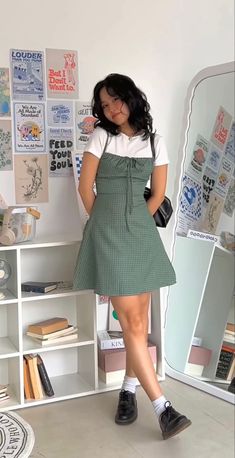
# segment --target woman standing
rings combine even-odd
[[[95,293],[109,296],[118,317],[123,333],[126,351],[126,373],[120,394],[115,420],[117,424],[130,424],[137,418],[136,385],[138,379],[151,401],[161,428],[164,440],[171,437],[184,429],[192,423],[186,417],[177,412],[162,394],[147,346],[148,312],[151,291],[170,285],[175,283],[175,274],[164,248],[152,216],[161,204],[165,195],[168,158],[165,145],[161,136],[152,134],[152,118],[149,112],[150,108],[145,95],[128,76],[116,74],[110,74],[103,80],[97,83],[94,89],[93,104],[93,114],[97,119],[94,132],[87,145],[84,155],[79,185],[79,191],[85,207],[90,217],[85,227],[74,276],[74,288],[79,289],[94,289]],[[145,186],[151,174],[151,196],[146,205],[143,195]],[[96,182],[97,196],[93,191]],[[156,152],[153,159],[152,146]]]

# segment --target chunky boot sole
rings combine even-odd
[[[138,411],[136,411],[135,415],[132,417],[125,420],[122,420],[116,417],[115,418],[115,423],[119,425],[127,425],[132,423],[137,419],[138,415]]]
[[[179,423],[175,428],[168,432],[162,432],[163,439],[165,440],[170,438],[176,435],[184,430],[192,424],[192,422],[191,421],[187,419],[186,422],[184,419],[181,424]]]

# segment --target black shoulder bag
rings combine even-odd
[[[157,227],[166,227],[173,212],[173,210],[170,199],[166,196],[165,196],[164,200],[158,209],[153,216],[155,223]],[[155,157],[154,134],[150,134],[150,140],[153,157],[155,160]],[[145,187],[144,196],[145,200],[147,201],[151,196],[151,189],[147,187]]]

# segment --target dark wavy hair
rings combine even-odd
[[[110,96],[118,96],[121,100],[127,104],[130,112],[130,115],[128,121],[130,125],[135,131],[135,132],[144,131],[143,138],[144,140],[148,138],[152,132],[152,117],[149,112],[150,110],[150,106],[144,93],[137,87],[132,79],[124,75],[114,73],[110,74],[104,79],[96,84],[93,95],[92,104],[92,115],[98,119],[95,123],[95,127],[101,127],[112,134],[116,136],[119,132],[118,126],[107,119],[104,114],[100,99],[100,89],[105,88]]]

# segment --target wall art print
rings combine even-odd
[[[75,105],[76,121],[76,145],[78,150],[84,150],[85,146],[88,141],[90,136],[94,130],[94,124],[97,119],[96,118],[92,116],[92,108],[90,103],[89,102],[85,102],[77,101]]]
[[[9,73],[9,69],[7,68],[0,68],[0,117],[10,116],[11,115],[10,96],[10,92]]]
[[[12,90],[12,96],[13,100],[39,101],[44,100],[45,96],[44,81],[44,55],[42,51],[15,49],[11,49],[10,52],[11,74]]]
[[[48,202],[48,157],[46,154],[42,155],[31,155],[28,154],[24,155],[14,155],[15,178],[15,182],[16,204],[30,204]]]
[[[13,105],[14,114],[15,152],[24,153],[41,153],[46,152],[45,120],[45,107],[44,103],[21,103],[15,102]]]
[[[72,50],[54,49],[46,49],[46,70],[47,92],[47,98],[78,99],[78,62],[77,51]]]
[[[47,122],[48,126],[53,127],[57,127],[61,126],[66,127],[73,127],[74,123],[73,108],[73,102],[71,101],[51,101],[51,100],[47,102]]]
[[[12,137],[11,124],[11,120],[2,119],[2,121],[0,118],[0,171],[6,171],[11,170],[13,169],[12,152]]]
[[[55,128],[50,128],[48,136],[49,136],[49,176],[73,176],[73,171],[72,156],[71,154],[73,150],[73,129]]]
[[[211,137],[211,140],[216,146],[222,150],[224,150],[224,148],[228,139],[230,129],[232,120],[232,118],[231,114],[226,111],[222,106],[220,106],[217,114],[214,126]]]

